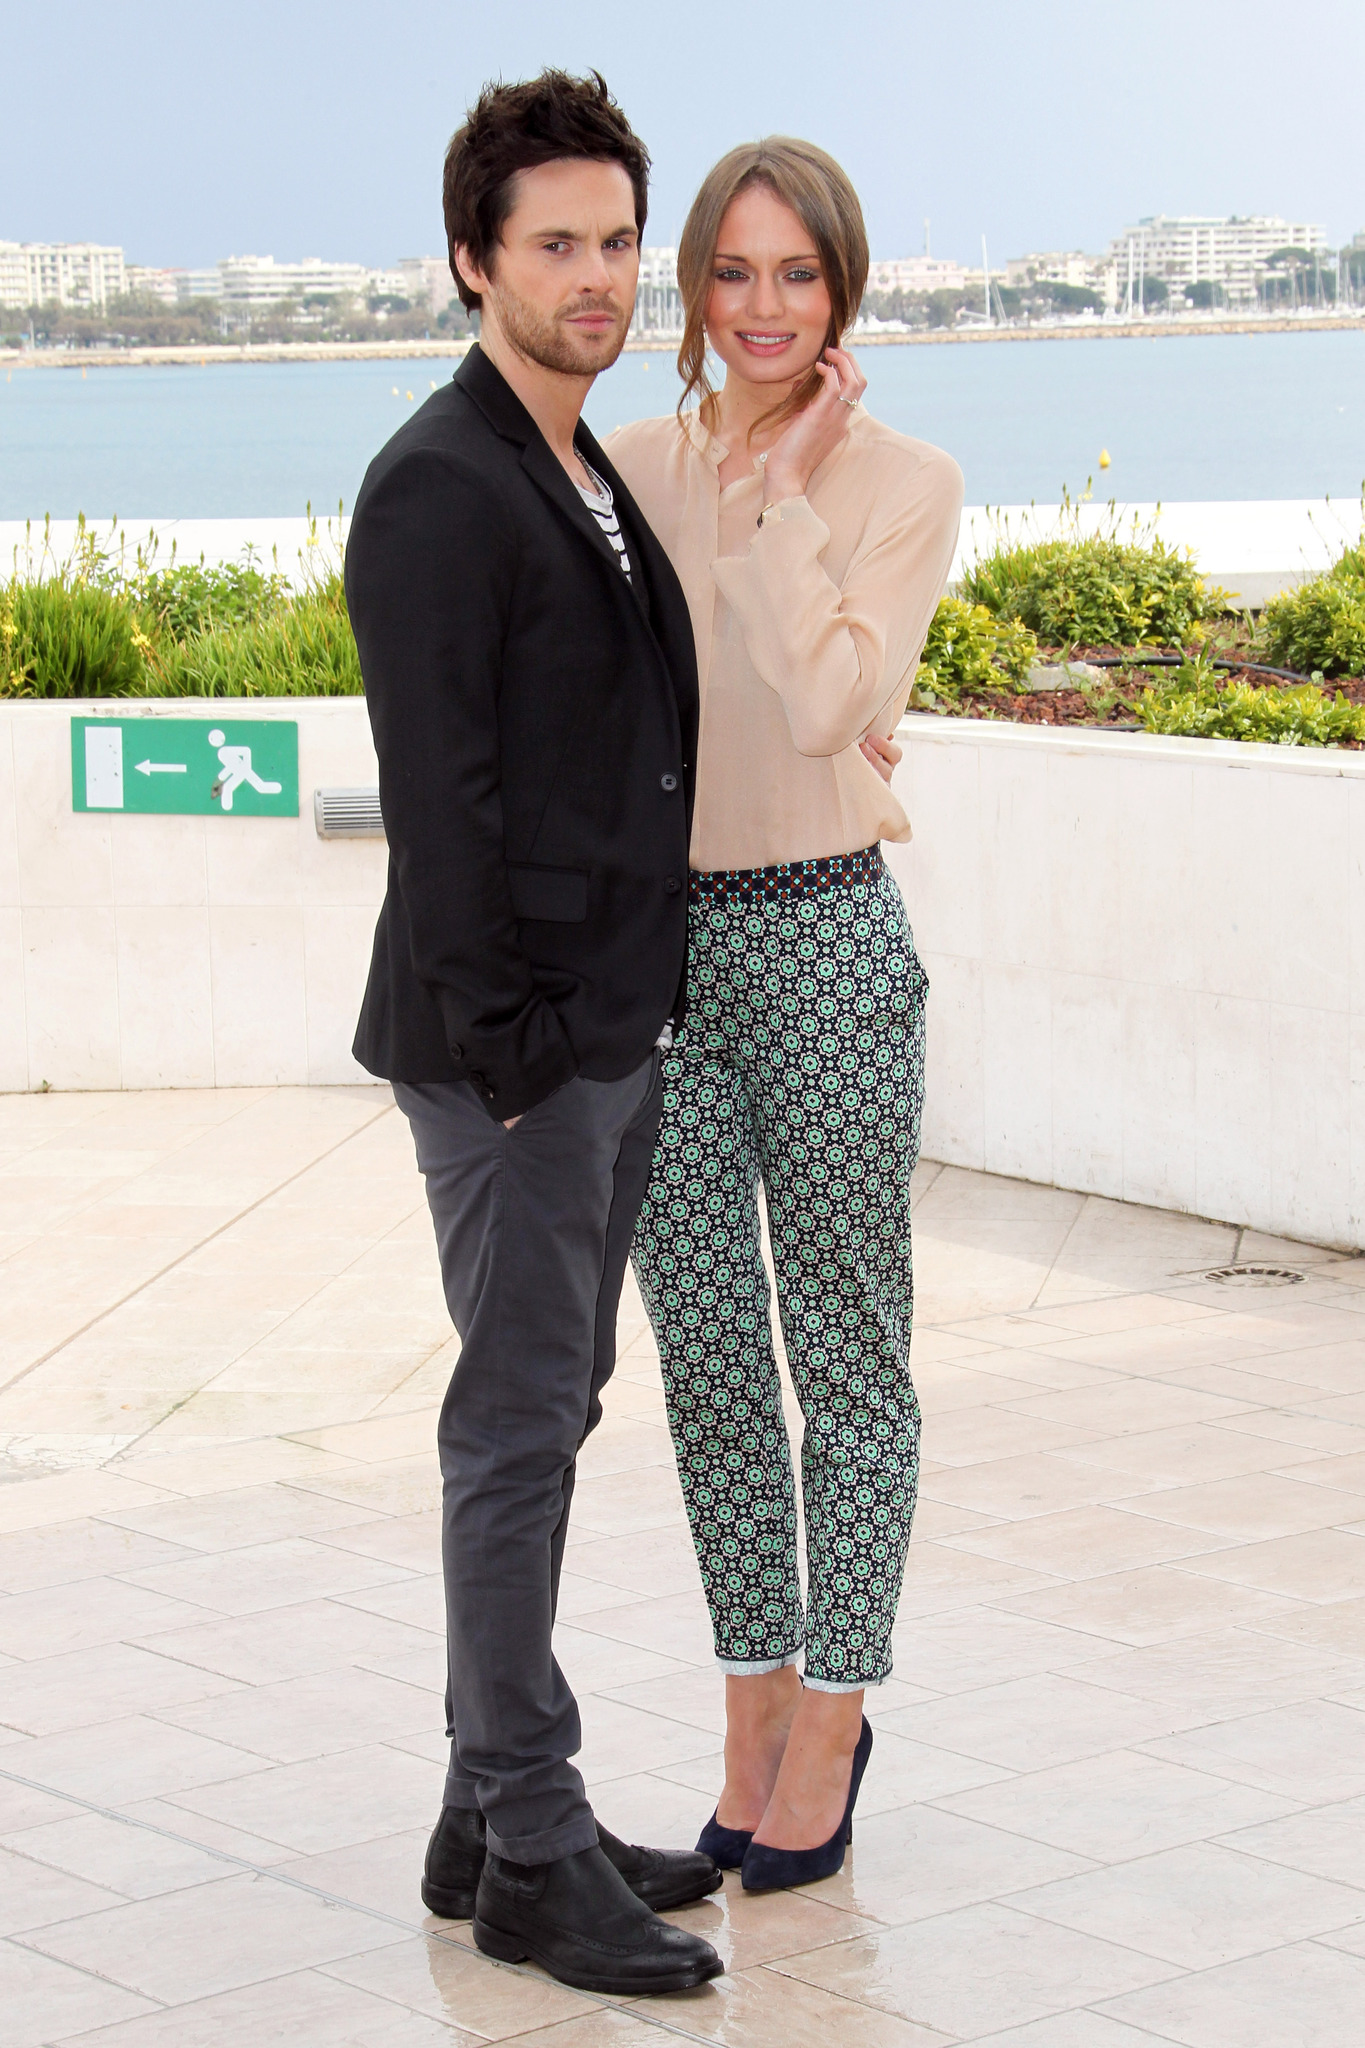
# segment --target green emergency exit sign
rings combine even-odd
[[[145,717],[141,718],[72,718],[72,808],[78,812],[298,816],[298,730],[296,721]]]

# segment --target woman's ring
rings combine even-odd
[[[838,402],[856,410],[860,403],[860,400],[856,398],[849,398],[841,396]]]

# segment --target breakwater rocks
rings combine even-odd
[[[0,366],[6,368],[69,368],[307,362],[422,358],[458,362],[473,343],[463,340],[332,343],[303,342],[185,346],[22,349],[0,353]],[[1344,314],[1339,316],[1230,318],[1148,318],[1130,321],[1079,320],[1052,324],[977,326],[897,332],[854,332],[853,347],[967,345],[1055,340],[1158,339],[1318,331],[1365,332],[1365,314]],[[632,337],[624,346],[629,353],[675,353],[680,336]]]

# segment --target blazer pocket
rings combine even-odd
[[[589,877],[585,871],[545,866],[509,864],[507,868],[512,905],[518,919],[573,923],[586,921]]]

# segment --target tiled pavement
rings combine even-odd
[[[479,1959],[465,1928],[423,1916],[416,1875],[441,1786],[441,1649],[432,1420],[452,1351],[406,1129],[381,1090],[0,1098],[0,1754],[0,2037],[7,2048],[78,2042],[85,2048],[423,2048],[533,2036],[547,2048],[656,2048],[666,2033],[739,2048],[921,2048],[968,2041],[998,2048],[1358,2048],[1365,2039],[1365,1262],[1182,1218],[930,1166],[919,1176],[916,1374],[926,1414],[926,1467],[891,1681],[874,1699],[877,1741],[848,1868],[804,1893],[746,1901],[734,1884],[684,1917],[722,1947],[731,1974],[688,1997],[618,2006]],[[586,1770],[604,1819],[635,1838],[689,1841],[717,1787],[720,1701],[643,1318],[632,1295],[605,1423],[586,1449],[564,1596],[560,1654],[585,1700]],[[1234,1258],[1299,1270],[1298,1285],[1236,1289],[1201,1276]]]

